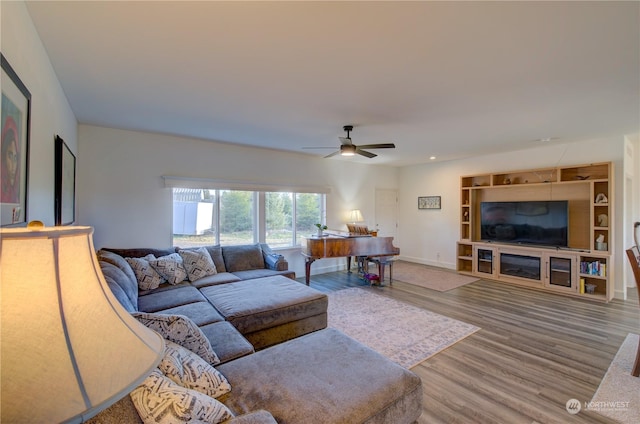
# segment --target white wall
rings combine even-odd
[[[163,175],[211,179],[219,179],[276,184],[314,185],[331,187],[331,193],[327,195],[327,223],[329,228],[346,229],[349,209],[360,208],[366,216],[373,216],[375,188],[397,188],[397,168],[367,165],[258,148],[242,147],[205,140],[84,125],[79,125],[78,203],[79,223],[95,226],[94,241],[96,247],[138,247],[142,246],[161,247],[170,246],[172,241],[171,189],[164,187]],[[298,249],[284,252],[292,267],[300,277],[304,273],[304,263]],[[314,273],[337,269],[345,260],[321,260],[313,264]]]
[[[77,122],[31,19],[23,2],[0,1],[1,27],[1,51],[9,63],[31,94],[31,127],[27,207],[27,220],[39,220],[50,226],[54,225],[54,138],[56,134],[61,136],[75,155],[77,151]]]
[[[532,149],[483,156],[448,162],[427,164],[401,168],[399,172],[400,200],[399,232],[402,242],[401,257],[415,262],[455,269],[456,263],[456,242],[460,236],[459,232],[460,176],[504,171],[539,168],[610,161],[614,163],[615,181],[615,217],[616,227],[614,245],[614,267],[616,297],[623,297],[624,289],[622,268],[624,258],[623,239],[623,184],[623,165],[624,136],[605,139],[589,140],[574,143],[545,145]],[[417,210],[417,196],[436,195],[442,196],[442,210]]]
[[[401,168],[355,164],[348,162],[324,160],[307,156],[171,136],[86,126],[79,127],[23,2],[1,1],[0,6],[1,32],[1,51],[32,94],[28,211],[28,220],[39,219],[49,226],[54,224],[54,136],[59,134],[78,158],[77,183],[77,223],[96,227],[94,239],[97,247],[167,246],[171,241],[170,190],[163,188],[162,175],[283,183],[312,184],[331,186],[333,190],[327,200],[328,227],[343,229],[350,209],[359,208],[369,220],[375,213],[374,195],[377,188],[399,189],[399,229],[396,245],[401,248],[402,257],[413,261],[451,268],[455,268],[455,243],[459,236],[459,176],[469,174],[607,161],[614,161],[616,217],[615,252],[616,297],[623,297],[622,268],[624,257],[624,210],[623,137],[561,145],[553,145],[515,152]],[[442,195],[442,210],[417,210],[417,196]],[[296,249],[286,252],[293,269],[301,276],[304,262]],[[341,262],[324,260],[314,263],[315,273],[341,268]],[[638,200],[630,210],[637,216]],[[632,179],[637,183],[639,172]],[[633,144],[638,147],[637,136]]]
[[[614,162],[615,181],[621,181],[624,137],[542,146],[538,148],[453,161],[400,168],[396,168],[322,159],[300,154],[237,146],[204,140],[84,125],[80,125],[78,181],[79,223],[95,226],[94,240],[97,247],[169,246],[171,242],[171,190],[164,187],[162,175],[281,184],[294,183],[332,187],[326,201],[329,228],[343,229],[351,209],[360,208],[365,216],[374,217],[376,188],[396,188],[399,192],[399,232],[395,243],[401,250],[401,257],[411,261],[455,269],[455,246],[459,236],[459,176],[480,173],[608,161]],[[623,257],[623,197],[622,184],[615,184],[616,221],[614,270],[616,277],[616,297],[623,297],[622,271]],[[417,196],[442,195],[442,210],[417,210]],[[304,261],[297,248],[283,251],[292,269],[301,277],[304,272]],[[344,260],[322,260],[314,263],[312,270],[314,274],[343,268]]]

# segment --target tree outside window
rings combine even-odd
[[[188,247],[220,244],[225,245],[251,244],[258,241],[267,243],[272,247],[290,247],[301,244],[303,236],[315,234],[315,223],[323,222],[325,195],[316,193],[266,192],[227,190],[173,188],[173,246]]]

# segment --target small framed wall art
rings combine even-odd
[[[31,95],[16,73],[6,60],[5,56],[0,54],[2,74],[1,79],[1,136],[0,187],[0,226],[26,226],[27,217],[29,140]]]
[[[418,209],[441,209],[441,196],[425,196],[423,197],[418,197]]]
[[[76,159],[74,155],[60,136],[55,136],[55,225],[71,225],[75,220],[75,181]]]

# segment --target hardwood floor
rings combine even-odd
[[[310,286],[325,292],[359,286],[413,305],[478,326],[481,330],[412,368],[423,381],[423,413],[418,423],[606,423],[615,422],[592,411],[582,411],[574,416],[565,410],[567,400],[590,401],[627,333],[640,333],[640,311],[637,298],[625,301],[615,300],[606,304],[571,298],[535,290],[483,280],[446,292],[439,292],[396,281],[390,286],[370,287],[355,275],[344,271],[312,276]]]

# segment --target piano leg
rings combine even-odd
[[[350,273],[351,273],[351,256],[347,256],[346,258],[347,262],[347,272]]]
[[[309,286],[310,282],[310,273],[311,265],[314,261],[315,259],[307,257],[305,263],[305,275],[306,285]]]

